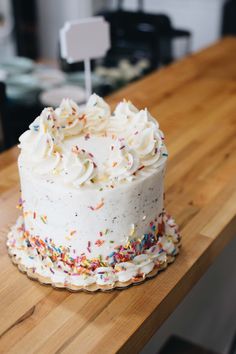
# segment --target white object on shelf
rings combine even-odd
[[[5,82],[7,76],[7,72],[4,70],[0,69],[0,82]]]
[[[33,71],[35,65],[34,61],[30,59],[25,57],[11,56],[12,57],[8,57],[1,59],[0,60],[0,69],[6,71],[7,75],[12,75],[21,74]]]
[[[64,26],[60,31],[60,36],[61,54],[62,58],[66,59],[68,63],[73,63],[81,61],[84,61],[85,67],[85,80],[86,94],[87,100],[91,94],[92,90],[91,83],[91,71],[90,60],[93,59],[103,57],[107,51],[110,47],[109,24],[105,21],[103,17],[93,17],[76,21],[66,22]]]
[[[33,73],[32,76],[37,79],[39,86],[43,89],[47,89],[51,88],[55,86],[58,86],[62,84],[66,81],[66,77],[64,73],[61,71],[57,69],[46,68],[42,67],[39,66]]]
[[[79,104],[79,103],[84,102],[86,97],[84,89],[80,87],[71,85],[64,85],[64,86],[47,90],[40,94],[40,102],[45,106],[50,106],[55,107],[59,106],[63,98],[70,98]]]

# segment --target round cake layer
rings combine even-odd
[[[84,254],[88,257],[102,257],[103,260],[120,245],[125,245],[131,239],[138,239],[151,231],[150,224],[157,226],[155,219],[163,210],[163,186],[165,167],[165,162],[151,174],[141,176],[131,183],[120,184],[115,186],[111,184],[101,188],[94,187],[75,189],[69,186],[62,188],[58,180],[40,176],[32,172],[25,162],[22,154],[19,159],[19,168],[21,184],[22,204],[25,227],[32,235],[37,236],[44,240],[51,239],[54,243],[68,247],[77,254]]]
[[[156,275],[158,271],[164,269],[169,263],[173,262],[174,258],[179,253],[180,239],[177,227],[173,219],[163,211],[158,218],[158,230],[152,224],[152,231],[138,240],[131,240],[128,246],[121,246],[117,251],[113,263],[102,262],[101,259],[93,258],[89,258],[75,254],[71,255],[69,251],[66,247],[60,247],[49,240],[42,240],[39,236],[35,237],[26,231],[23,218],[19,217],[17,222],[11,230],[8,236],[7,246],[10,254],[13,258],[14,263],[18,264],[19,268],[33,278],[45,283],[74,290],[86,289],[92,291],[100,289],[107,290],[116,287],[124,287],[134,283],[138,283],[150,275]]]

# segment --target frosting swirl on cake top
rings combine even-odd
[[[164,162],[167,157],[166,148],[164,144],[164,137],[157,122],[146,109],[139,110],[132,104],[126,101],[120,102],[112,114],[108,104],[94,93],[89,99],[85,108],[81,109],[72,99],[63,99],[59,107],[55,109],[46,107],[29,127],[27,131],[20,136],[20,143],[21,153],[34,173],[56,178],[77,188],[82,186],[97,185],[111,183],[116,184],[133,180],[144,173],[148,173]]]

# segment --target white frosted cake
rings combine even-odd
[[[94,93],[90,98],[85,108],[81,109],[71,99],[64,99],[58,109],[45,108],[20,138],[21,152],[18,161],[21,186],[21,199],[18,207],[23,211],[8,236],[8,249],[20,269],[43,282],[75,290],[80,289],[95,290],[126,286],[155,274],[173,260],[178,251],[179,237],[177,227],[172,218],[167,215],[163,207],[163,185],[167,156],[163,133],[159,129],[159,125],[146,109],[139,110],[129,102],[125,101],[118,104],[112,114],[107,103]]]

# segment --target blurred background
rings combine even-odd
[[[0,110],[1,122],[0,149],[3,150],[17,143],[18,137],[28,126],[31,121],[38,115],[44,106],[58,106],[62,97],[68,96],[80,103],[85,102],[84,77],[84,70],[83,63],[77,63],[69,65],[60,57],[59,36],[59,30],[66,21],[89,17],[96,15],[102,15],[110,25],[111,48],[104,58],[92,61],[92,81],[93,91],[102,96],[106,95],[135,80],[174,61],[203,48],[218,40],[222,36],[236,33],[236,1],[216,0],[82,0],[0,0]]]

